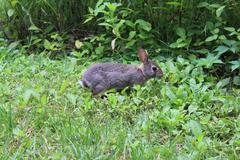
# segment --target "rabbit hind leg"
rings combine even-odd
[[[132,94],[130,93],[134,90],[132,85],[129,86],[124,88],[119,89],[121,88],[115,90],[120,93],[123,91],[124,91],[124,93],[128,94],[126,95]]]
[[[98,84],[98,85],[92,88],[92,95],[95,97],[97,97],[107,89],[103,86]],[[101,97],[101,96],[100,95],[100,97]]]

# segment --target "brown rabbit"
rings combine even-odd
[[[163,75],[163,73],[159,66],[153,61],[149,60],[147,54],[144,49],[140,49],[139,48],[138,53],[139,58],[142,63],[143,64],[137,65],[124,64],[114,63],[107,63],[95,64],[91,66],[90,67],[84,74],[82,80],[79,80],[79,83],[84,87],[90,88],[91,89],[94,96],[109,89],[114,89],[119,90],[123,89],[128,86],[132,87],[135,84],[142,84],[151,78],[161,78]]]

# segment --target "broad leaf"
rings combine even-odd
[[[222,46],[217,47],[217,48],[214,50],[220,54],[227,52],[229,49],[228,47],[222,45]]]
[[[222,13],[224,10],[225,6],[222,6],[216,10],[216,13],[217,17],[220,17]]]
[[[83,43],[81,41],[77,40],[75,42],[75,46],[78,50],[79,49],[83,46]]]
[[[177,28],[176,31],[177,35],[184,39],[186,38],[186,32],[184,28]]]
[[[202,136],[202,130],[201,126],[198,122],[194,120],[190,120],[189,125],[189,126],[191,130],[191,131],[196,138],[200,138],[198,137]]]
[[[140,28],[141,28],[147,31],[150,31],[152,28],[150,23],[145,21],[141,19],[138,19],[135,23],[135,24],[139,24]]]
[[[28,29],[32,31],[40,31],[41,29],[34,25],[31,25]]]
[[[210,36],[204,41],[209,42],[215,40],[218,38],[218,35],[212,35],[214,36]]]
[[[204,67],[209,68],[214,64],[219,64],[223,63],[219,58],[218,60],[219,56],[219,55],[214,56],[213,54],[208,54],[206,58],[201,58],[198,60],[197,61],[197,66],[206,66]]]
[[[229,63],[233,64],[231,66],[232,71],[233,71],[240,68],[240,60],[235,60],[237,61],[232,61]]]
[[[224,29],[230,32],[235,32],[235,28],[231,27],[225,27]]]
[[[133,31],[129,32],[129,35],[128,40],[130,40],[134,38],[136,34],[136,31]]]
[[[233,80],[233,83],[236,85],[240,86],[240,76],[235,76]]]
[[[226,78],[218,82],[216,86],[218,87],[216,88],[222,88],[226,86],[230,83],[230,78]]]
[[[44,41],[44,48],[50,50],[51,50],[52,47],[50,42],[46,39]]]
[[[10,17],[12,17],[14,13],[14,10],[12,9],[10,9],[7,11],[7,15]],[[2,1],[2,3],[3,3],[3,2]]]

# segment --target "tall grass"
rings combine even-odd
[[[6,16],[5,21],[10,30],[15,33],[13,38],[21,39],[25,38],[29,34],[28,29],[31,25],[37,26],[38,28],[43,29],[47,31],[54,30],[59,32],[63,32],[71,30],[75,28],[81,28],[81,23],[83,22],[84,16],[87,12],[88,7],[94,5],[96,1],[94,0],[84,1],[86,0],[73,0],[69,1],[65,0],[38,0],[34,1],[22,0],[17,1],[7,0],[1,0],[5,2],[3,3],[8,3],[7,7],[5,7],[5,14]],[[11,9],[14,12],[12,16],[8,14]]]
[[[36,1],[22,0],[15,1],[11,0],[1,0],[4,4],[8,3],[7,7],[5,7],[5,21],[11,32],[14,32],[14,38],[21,39],[25,38],[29,33],[28,28],[33,24],[40,28],[48,31],[52,29],[59,32],[79,30],[87,30],[90,28],[93,30],[97,29],[94,23],[91,27],[89,27],[82,23],[86,14],[88,13],[88,7],[94,7],[99,0],[91,0],[87,1],[83,0],[34,0]],[[156,37],[167,42],[173,40],[175,29],[179,26],[183,26],[189,29],[203,31],[206,21],[212,21],[213,19],[212,13],[197,7],[201,0],[180,0],[172,1],[164,0],[160,1],[152,0],[140,0],[136,1],[122,0],[115,0],[115,2],[121,2],[124,7],[130,8],[135,11],[131,18],[136,19],[141,18],[151,23],[156,33]],[[226,19],[228,24],[232,26],[237,26],[240,20],[239,16],[239,11],[240,3],[233,0],[222,1],[207,0],[203,1],[213,4],[216,3],[226,5],[227,12],[225,14]],[[13,15],[9,17],[8,12],[10,9],[14,11]]]

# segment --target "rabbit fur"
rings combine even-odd
[[[140,85],[144,83],[148,80],[152,78],[160,78],[164,75],[161,69],[155,62],[148,59],[148,56],[144,49],[140,49],[139,48],[138,53],[139,58],[142,63],[143,64],[137,65],[126,64],[114,63],[106,63],[94,64],[88,68],[84,74],[83,75],[83,79],[78,81],[82,87],[90,88],[94,96],[109,89],[114,89],[119,90],[123,89],[128,86],[132,87],[135,84],[140,84]]]

